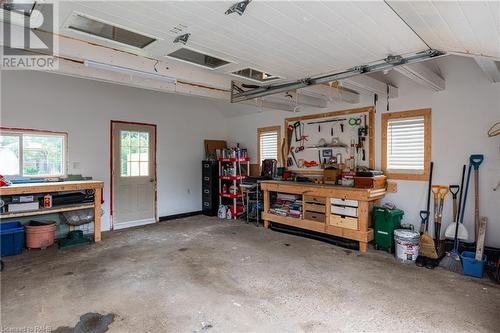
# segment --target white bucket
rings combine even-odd
[[[420,236],[418,232],[412,230],[404,229],[398,229],[394,230],[395,250],[395,256],[398,261],[405,263],[411,263],[415,261],[418,255],[419,251],[419,244]]]

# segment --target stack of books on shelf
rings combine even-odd
[[[296,218],[302,218],[302,203],[301,196],[299,195],[288,194],[278,193],[276,201],[272,204],[270,210],[269,208],[269,213],[272,214]]]

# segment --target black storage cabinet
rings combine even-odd
[[[219,201],[218,198],[218,161],[202,161],[202,214],[209,216],[217,216],[218,206]]]

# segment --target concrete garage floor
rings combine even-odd
[[[428,332],[498,332],[500,325],[500,288],[486,281],[470,278],[439,269],[431,270],[396,263],[391,255],[371,250],[365,255],[310,239],[269,231],[239,222],[221,222],[214,218],[198,216],[190,218],[104,234],[103,242],[92,246],[62,251],[53,248],[43,251],[31,251],[17,257],[5,258],[6,270],[1,273],[1,321],[3,330],[12,327],[49,327],[57,332],[72,332],[64,326],[74,327],[82,315],[91,312],[115,315],[108,332],[378,332],[383,331]]]

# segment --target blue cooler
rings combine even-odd
[[[10,222],[6,223],[0,223],[1,251],[0,256],[9,256],[21,254],[25,244],[25,231],[23,225],[19,222]]]

